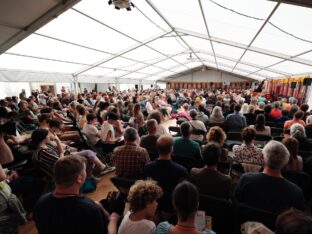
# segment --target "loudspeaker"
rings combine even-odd
[[[135,88],[137,91],[139,87],[136,83]]]
[[[303,84],[305,86],[310,86],[312,83],[312,78],[305,78]]]
[[[295,82],[291,82],[291,88],[294,89],[296,88],[296,84],[298,83]]]

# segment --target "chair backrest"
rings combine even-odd
[[[228,132],[227,135],[227,140],[242,141],[241,134],[240,132]]]
[[[226,131],[226,128],[224,123],[209,123],[209,128],[216,126],[220,127],[221,128],[225,131]]]
[[[273,137],[277,136],[281,136],[281,135],[283,132],[283,128],[271,127],[271,136]]]
[[[266,126],[275,127],[276,125],[276,123],[272,122],[266,122],[265,124]]]
[[[209,196],[204,194],[199,194],[199,210],[201,210],[205,211],[206,215],[212,217],[212,230],[219,234],[225,234],[232,233],[234,222],[233,214],[234,212],[234,208],[232,203],[231,200]]]
[[[197,129],[193,128],[191,134],[194,135],[203,135],[205,138],[206,133],[207,132],[201,129]]]
[[[254,221],[259,222],[263,224],[267,227],[272,230],[275,230],[275,224],[278,214],[268,211],[253,207],[247,205],[242,203],[240,203],[235,205],[235,215],[237,219],[236,224],[237,224],[237,228],[240,228],[241,224],[242,224],[248,221]]]
[[[278,141],[282,141],[284,137],[282,136],[276,136],[272,138],[274,139],[272,140]]]
[[[178,118],[176,122],[177,125],[180,125],[184,122],[188,121],[188,119],[182,118]]]
[[[273,137],[266,135],[262,135],[258,134],[255,136],[255,140],[258,141],[268,142],[273,139],[271,138]]]
[[[190,172],[192,168],[197,167],[202,167],[203,165],[203,163],[194,158],[184,156],[180,155],[173,154],[171,157],[173,161],[181,165],[186,168],[188,172]]]
[[[170,134],[174,137],[182,135],[180,133],[180,127],[174,126],[169,126],[168,131],[169,129]]]
[[[130,187],[134,184],[136,180],[124,178],[118,176],[114,176],[110,178],[115,187],[118,189],[123,196],[127,197]]]
[[[292,182],[302,189],[303,192],[307,201],[310,197],[311,198],[312,193],[311,182],[311,176],[308,174],[304,172],[282,172],[283,176],[288,180]]]

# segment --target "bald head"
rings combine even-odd
[[[162,156],[166,156],[172,153],[173,149],[173,140],[172,136],[168,135],[164,135],[160,137],[159,137],[156,143],[156,147],[160,157]]]

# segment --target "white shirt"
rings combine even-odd
[[[160,135],[158,136],[170,134],[166,127],[162,125],[158,125],[156,133],[156,135]]]
[[[156,230],[156,226],[155,225],[152,221],[145,219],[138,221],[132,221],[129,217],[131,213],[128,211],[124,217],[120,225],[118,230],[118,234],[138,234],[142,233],[147,234],[154,234]]]
[[[104,143],[106,141],[108,133],[111,132],[111,141],[115,141],[115,134],[114,134],[115,132],[113,126],[106,121],[103,125],[102,124],[100,135],[101,135],[101,139]]]
[[[146,110],[148,114],[152,112],[154,109],[150,102],[148,101],[146,104]]]
[[[85,133],[92,145],[94,145],[101,139],[95,134],[99,133],[98,129],[96,128],[97,127],[91,124],[85,123],[83,127],[83,132]]]
[[[190,123],[194,130],[195,129],[199,129],[204,131],[207,132],[207,130],[203,122],[198,120],[191,120]],[[191,135],[191,139],[194,140],[199,141],[203,141],[204,138],[203,135]]]

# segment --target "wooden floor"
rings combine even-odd
[[[98,183],[96,191],[92,193],[86,194],[89,198],[95,201],[99,201],[104,198],[105,198],[108,192],[111,191],[118,190],[114,186],[110,180],[111,177],[115,175],[115,174],[116,173],[112,172],[111,173],[104,175],[99,183]],[[20,234],[38,234],[37,230],[33,221],[32,221],[27,223],[27,224],[20,227]],[[166,127],[173,126],[177,123],[175,119],[171,119],[166,121],[165,120],[164,124]]]
[[[101,181],[98,183],[97,188],[95,192],[86,194],[86,196],[95,201],[99,201],[106,197],[107,193],[110,191],[112,191],[117,190],[112,183],[111,184],[110,178],[116,174],[113,172],[110,173],[105,175],[101,177]],[[34,223],[32,220],[31,222],[29,222],[25,225],[21,226],[20,229],[19,233],[22,234],[36,234],[38,233]]]

